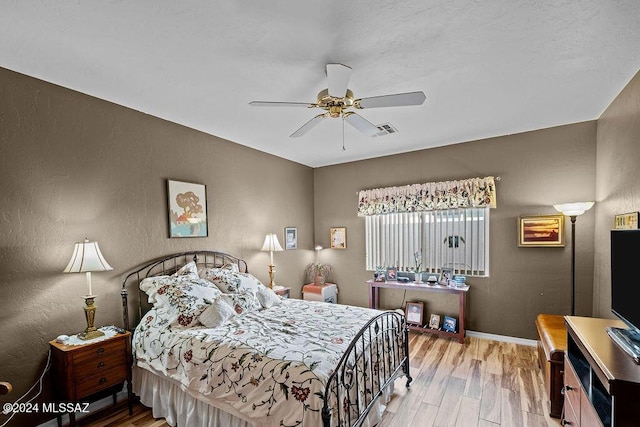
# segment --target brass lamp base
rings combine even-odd
[[[268,286],[272,290],[275,285],[274,279],[275,271],[275,265],[271,264],[269,266],[269,272],[270,282]]]
[[[84,307],[86,322],[87,320],[87,327],[85,331],[78,334],[78,338],[85,340],[89,340],[100,337],[106,335],[101,331],[97,330],[97,329],[94,325],[95,313],[98,306],[94,305],[95,295],[87,295],[82,297],[85,301],[86,307]]]

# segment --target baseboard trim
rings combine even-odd
[[[523,345],[534,347],[538,346],[537,345],[537,341],[535,340],[521,338],[494,334],[480,332],[467,330],[466,333],[467,336],[503,342],[513,343]]]
[[[88,408],[88,412],[82,413],[76,413],[76,421],[81,420],[81,419],[109,406],[113,406],[113,399],[111,395],[91,403]],[[38,427],[57,427],[57,418],[53,418],[53,419],[39,425]],[[116,394],[117,401],[126,400],[127,396],[127,392],[126,388]],[[70,422],[69,415],[65,413],[62,417],[62,425],[68,425]]]

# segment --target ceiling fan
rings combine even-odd
[[[374,136],[381,132],[379,128],[358,114],[347,110],[351,108],[362,109],[386,107],[420,105],[425,101],[426,97],[422,91],[378,96],[366,98],[355,99],[352,91],[347,88],[352,69],[342,64],[326,64],[326,72],[328,83],[328,88],[318,92],[316,103],[253,101],[248,104],[255,106],[320,108],[327,111],[318,115],[307,122],[294,132],[290,137],[299,137],[304,135],[324,119],[329,117],[334,118],[342,117],[349,124],[367,136]]]

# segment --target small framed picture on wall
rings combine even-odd
[[[288,250],[297,249],[297,228],[295,227],[285,227],[284,232],[285,250]]]
[[[346,249],[347,244],[346,237],[346,227],[332,227],[330,230],[330,247],[333,249]]]

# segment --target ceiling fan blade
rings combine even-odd
[[[426,97],[422,91],[417,92],[403,93],[365,98],[355,101],[355,107],[360,109],[386,107],[420,105],[425,101]]]
[[[342,64],[326,64],[326,72],[328,80],[328,94],[333,97],[340,98],[345,97],[352,69]]]
[[[378,127],[368,121],[361,116],[353,112],[349,112],[344,114],[344,119],[352,126],[364,134],[368,136],[375,136],[379,131]]]
[[[327,116],[327,112],[316,116],[307,122],[301,127],[289,136],[292,137],[298,137],[302,136],[312,129],[314,127]]]
[[[284,107],[302,107],[313,108],[318,105],[310,103],[292,102],[280,102],[258,101],[252,101],[248,104],[253,106]]]

